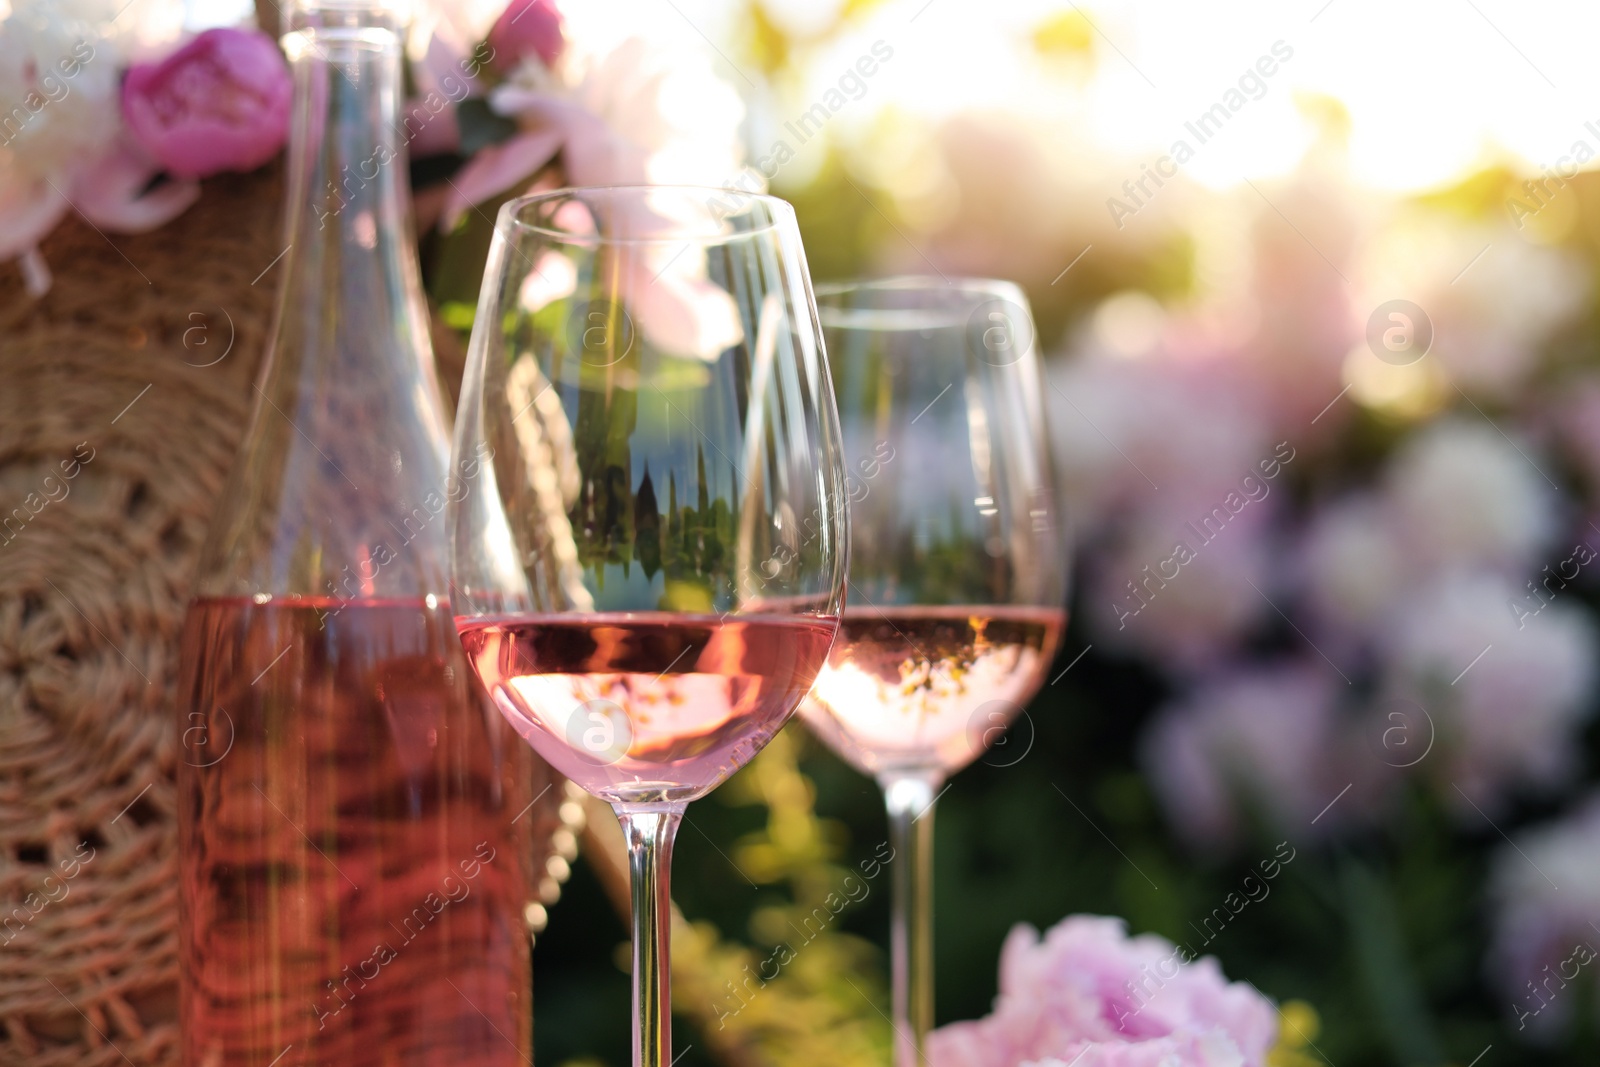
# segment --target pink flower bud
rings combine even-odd
[[[493,62],[501,71],[509,71],[530,55],[537,55],[546,66],[552,66],[564,47],[561,15],[553,0],[513,0],[490,29],[487,40],[493,51]]]
[[[161,62],[131,66],[122,87],[122,108],[125,121],[143,148],[177,178],[196,179],[228,170],[249,171],[276,156],[286,139],[292,90],[288,67],[274,42],[261,32],[219,28],[205,31]]]

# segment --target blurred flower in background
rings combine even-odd
[[[1588,270],[1576,256],[1530,242],[1502,219],[1464,221],[1434,212],[1408,212],[1373,233],[1362,253],[1361,278],[1371,306],[1400,293],[1426,309],[1435,329],[1430,355],[1438,361],[1443,375],[1458,388],[1475,396],[1509,400],[1537,369],[1543,355],[1542,346],[1555,329],[1569,322],[1581,309],[1589,288]]]
[[[1270,833],[1302,831],[1340,789],[1352,764],[1351,740],[1341,735],[1335,717],[1339,680],[1319,664],[1295,663],[1243,668],[1200,685],[1177,704],[1164,709],[1145,735],[1144,758],[1153,785],[1175,827],[1193,844],[1211,848],[1235,846],[1251,823]],[[1344,823],[1353,806],[1345,806],[1321,824],[1325,834]]]
[[[1559,1037],[1577,1012],[1594,1009],[1594,988],[1591,964],[1600,954],[1600,928],[1595,919],[1600,907],[1600,796],[1591,795],[1561,821],[1528,829],[1495,852],[1488,889],[1497,909],[1491,950],[1483,971],[1509,1006],[1508,1014],[1516,1031],[1548,1043]],[[1573,986],[1581,973],[1588,983]]]

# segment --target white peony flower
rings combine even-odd
[[[571,39],[552,69],[530,56],[489,97],[494,110],[517,121],[523,132],[478,154],[456,177],[442,222],[445,228],[453,227],[468,207],[523,184],[559,154],[568,184],[592,186],[659,184],[722,186],[739,165],[741,150],[738,132],[744,108],[736,93],[700,59],[628,37],[611,49],[598,49]]]
[[[1584,265],[1565,252],[1530,243],[1506,225],[1467,226],[1454,217],[1425,217],[1388,226],[1366,249],[1366,309],[1401,295],[1425,310],[1435,331],[1428,358],[1439,360],[1449,377],[1464,389],[1505,396],[1524,381],[1537,364],[1544,340],[1582,308],[1589,287]]]
[[[1314,517],[1300,553],[1308,597],[1318,616],[1336,628],[1363,632],[1390,612],[1397,599],[1403,597],[1411,572],[1389,510],[1381,499],[1362,493],[1324,508]]]
[[[1535,466],[1527,448],[1520,449],[1489,422],[1445,419],[1413,435],[1393,458],[1385,479],[1385,492],[1408,557],[1408,565],[1433,574],[1456,567],[1476,567],[1526,569],[1554,533],[1555,505],[1553,491]]]
[[[36,246],[74,207],[98,227],[131,231],[159,224],[186,208],[199,193],[193,183],[175,183],[146,197],[139,196],[156,169],[121,140],[120,90],[122,65],[174,40],[181,28],[183,4],[178,0],[15,0],[0,27],[0,100],[9,110],[0,113],[0,259],[19,258],[28,291],[37,296],[48,290],[52,278]]]
[[[495,112],[515,120],[521,132],[479,152],[453,179],[440,224],[453,228],[470,206],[527,185],[542,169],[558,158],[564,183],[571,186],[722,185],[741,158],[738,128],[744,109],[736,93],[696,57],[633,37],[602,48],[570,35],[549,67],[539,55],[528,55],[488,99]],[[665,351],[712,361],[745,336],[732,296],[709,280],[704,256],[685,256],[665,239],[681,237],[688,241],[718,222],[710,193],[687,200],[665,194],[624,214],[618,207],[606,223],[631,237],[661,238],[657,244],[639,244],[620,257],[615,286],[646,341]]]
[[[745,111],[738,94],[700,57],[652,45],[640,38],[630,38],[602,54],[584,50],[580,41],[562,60],[562,95],[605,122],[608,128],[644,152],[644,180],[650,183],[720,186],[738,169],[743,157],[738,131]]]
[[[1467,817],[1476,818],[1472,805],[1491,813],[1514,785],[1549,789],[1568,780],[1576,769],[1575,736],[1589,712],[1596,677],[1592,650],[1600,636],[1590,618],[1575,602],[1552,602],[1536,616],[1519,619],[1509,604],[1522,592],[1507,579],[1487,574],[1448,576],[1408,601],[1392,624],[1384,651],[1388,690],[1414,699],[1426,709],[1437,731],[1436,753],[1425,766],[1439,779],[1445,796]]]
[[[45,178],[64,188],[86,158],[101,154],[120,126],[119,97],[121,56],[107,36],[105,23],[116,13],[113,5],[92,0],[19,0],[0,28],[0,98],[9,108],[0,118],[7,162],[0,179],[11,183]]]

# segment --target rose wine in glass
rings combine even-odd
[[[633,1061],[636,1067],[667,1067],[672,1061],[668,994],[669,852],[684,809],[749,761],[787,721],[823,666],[836,632],[845,573],[845,494],[836,410],[793,210],[783,201],[726,190],[640,187],[562,190],[508,202],[499,214],[473,333],[454,440],[456,462],[482,466],[482,490],[458,500],[451,515],[455,623],[468,659],[505,721],[545,759],[616,810],[628,842],[633,902]]]
[[[810,694],[805,721],[837,752],[863,772],[878,775],[895,769],[957,771],[982,753],[1005,729],[1034,692],[1057,647],[1066,619],[1061,609],[1020,605],[960,605],[846,609],[830,660]]]
[[[402,94],[400,13],[378,0],[299,0],[285,5],[283,41],[295,84],[287,168],[287,219],[277,310],[248,428],[212,521],[183,635],[177,761],[180,912],[179,1061],[186,1067],[517,1067],[532,1056],[530,946],[523,914],[532,894],[517,819],[532,800],[537,759],[489,705],[462,655],[449,604],[447,500],[471,491],[471,480],[448,466],[447,424],[436,381],[411,226],[403,139],[396,139]]]
[[[885,792],[896,863],[893,880],[891,943],[895,1058],[898,1067],[922,1067],[933,1016],[931,865],[933,806],[946,777],[974,760],[1001,736],[1039,687],[1064,630],[1066,547],[1061,535],[1045,436],[1031,317],[1020,289],[1001,281],[902,278],[818,288],[816,292],[838,398],[848,468],[852,537],[848,607],[838,637],[801,713],[814,732],[855,767],[877,778]]]
[[[469,660],[517,732],[567,776],[593,794],[637,789],[639,782],[661,782],[663,793],[703,794],[749,760],[785,724],[823,664],[837,627],[833,619],[810,616],[729,616],[599,614],[465,618],[457,622]]]

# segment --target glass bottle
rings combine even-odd
[[[183,1067],[417,1067],[439,1064],[506,1067],[531,1061],[531,969],[522,911],[530,898],[526,853],[513,839],[533,782],[532,756],[487,704],[464,662],[449,611],[445,503],[478,490],[476,462],[452,471],[415,250],[401,113],[401,10],[378,0],[305,0],[285,6],[283,42],[295,83],[287,170],[287,224],[276,315],[249,425],[210,531],[183,637],[179,766],[181,1049]]]

